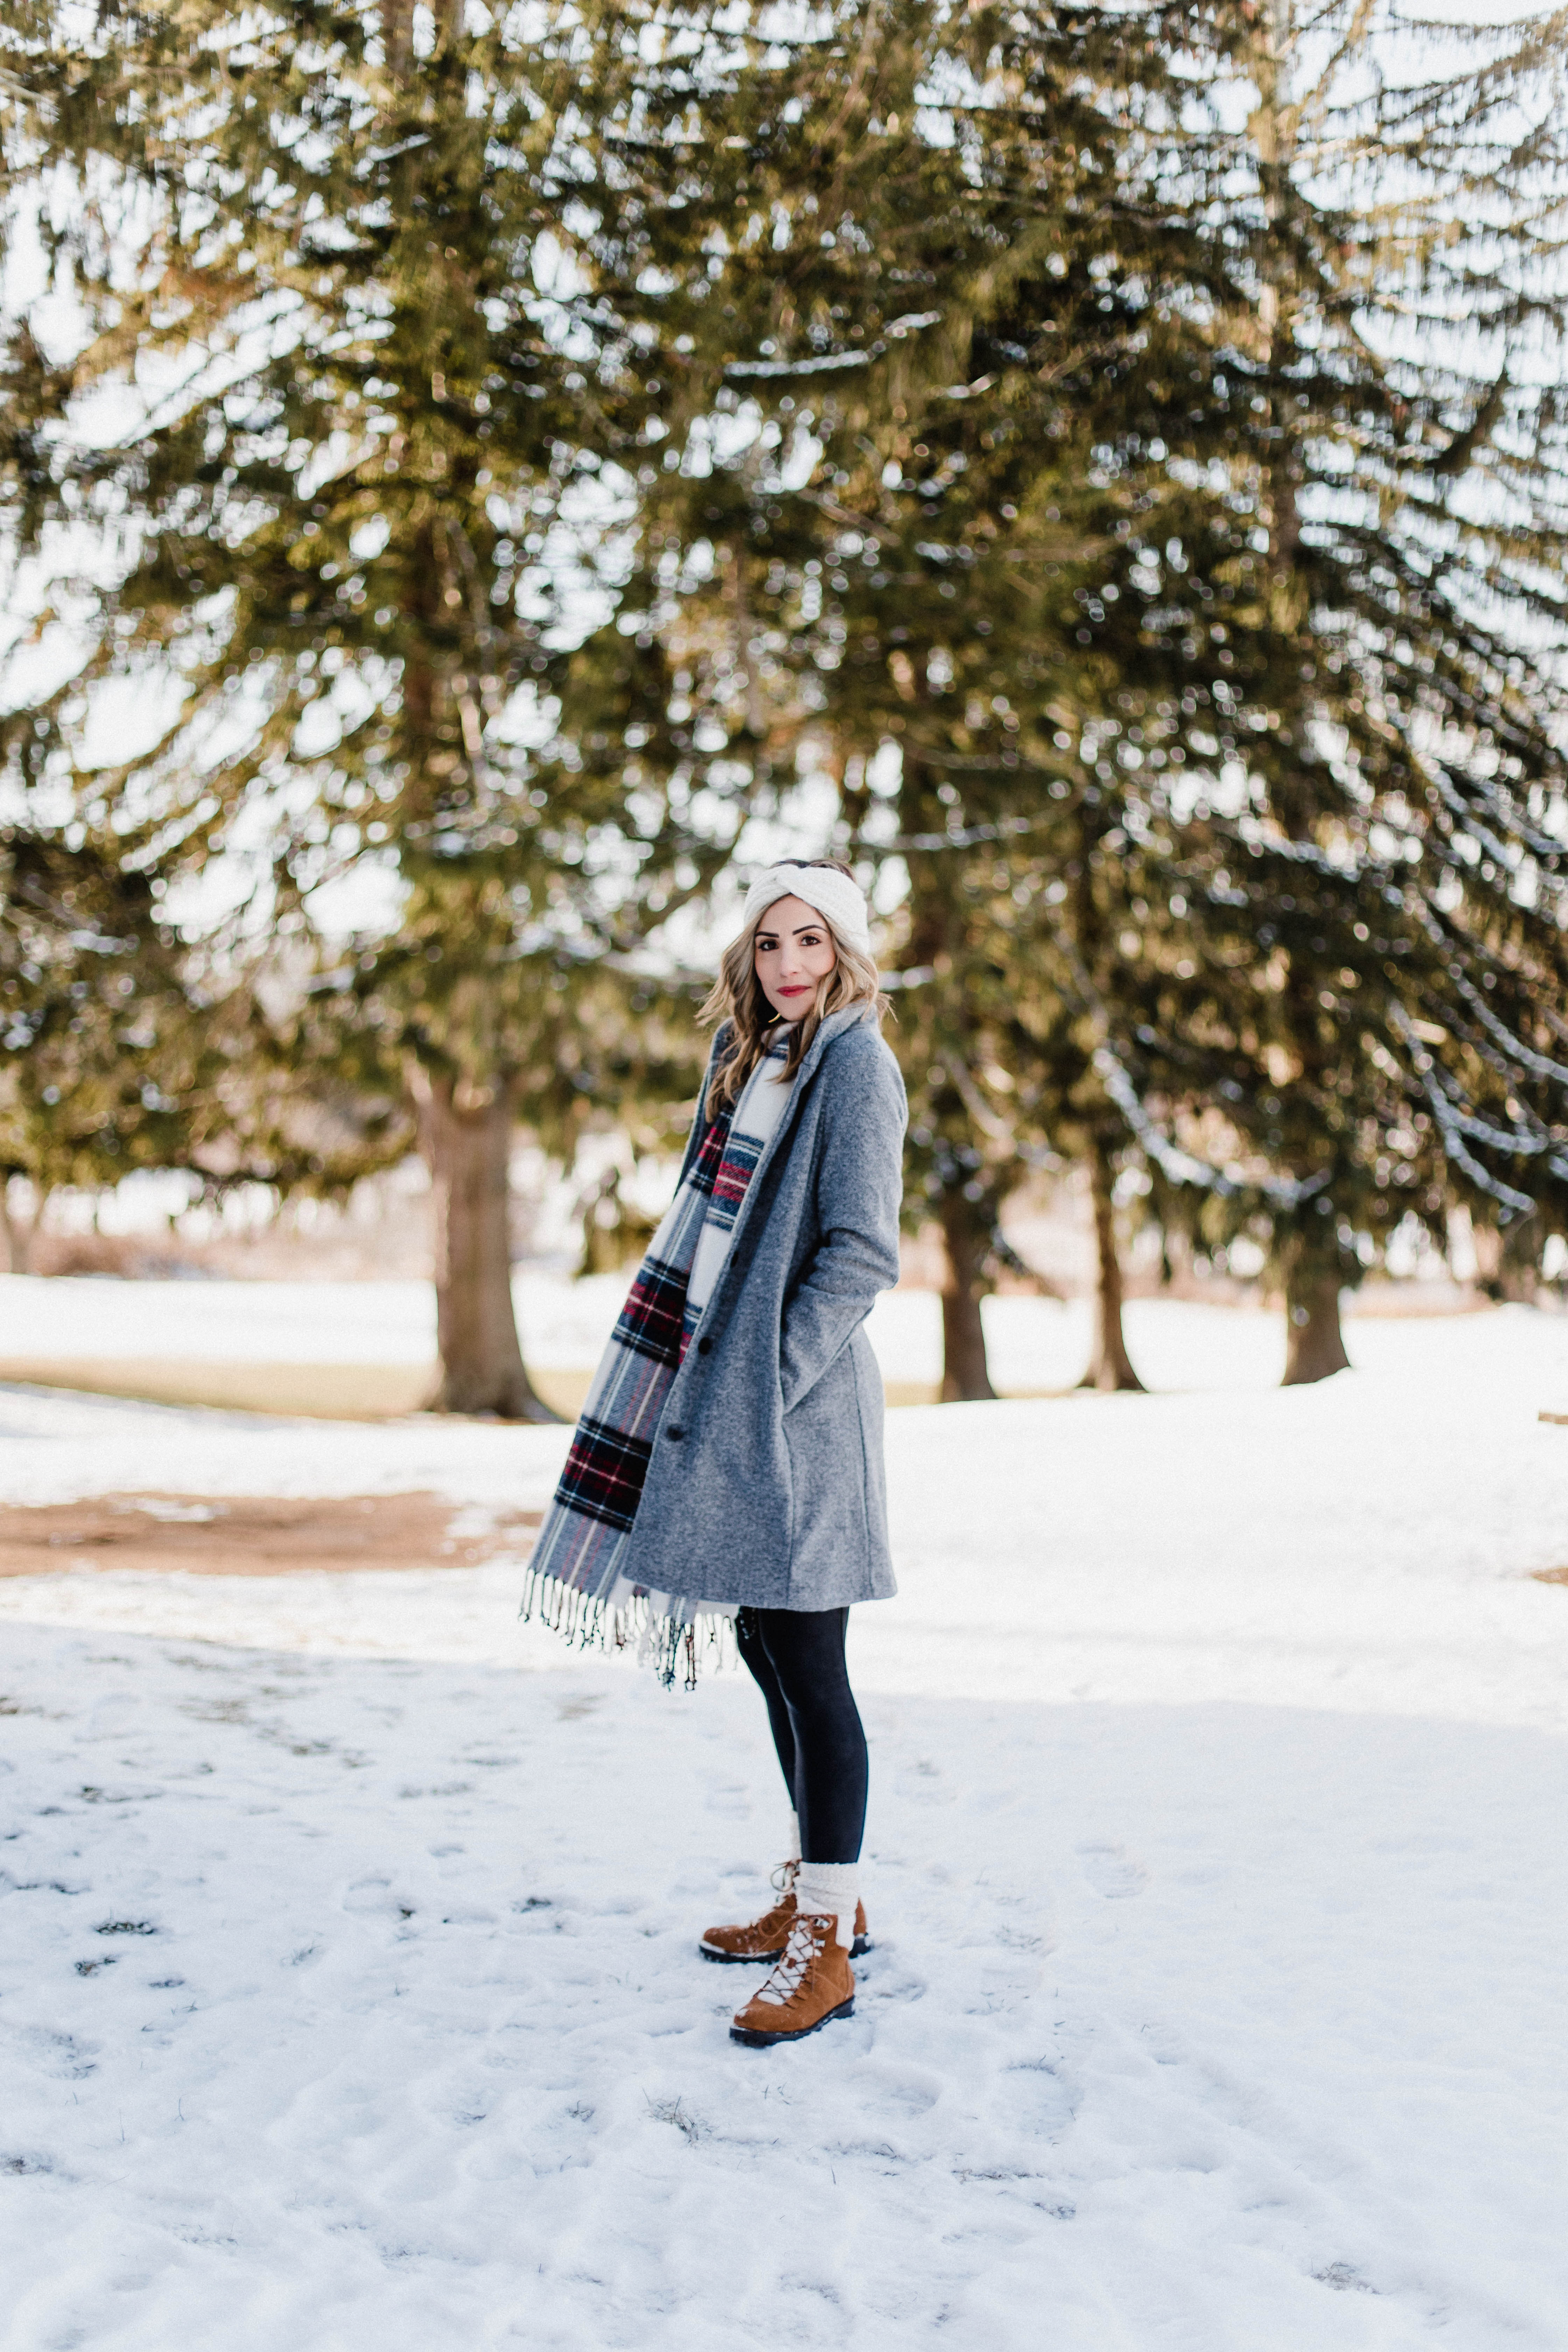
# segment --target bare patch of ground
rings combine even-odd
[[[492,1514],[478,1525],[475,1513],[429,1491],[384,1496],[315,1498],[249,1497],[155,1494],[107,1495],[71,1504],[0,1508],[0,1577],[81,1569],[135,1569],[142,1571],[257,1576],[300,1572],[472,1567],[506,1551],[527,1551],[542,1516],[536,1511]]]

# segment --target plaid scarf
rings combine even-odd
[[[650,1244],[598,1367],[552,1506],[531,1557],[521,1613],[526,1620],[538,1609],[550,1627],[580,1644],[637,1642],[639,1655],[654,1657],[668,1686],[684,1651],[689,1687],[695,1678],[697,1614],[732,1619],[731,1605],[651,1591],[627,1580],[623,1565],[668,1390],[717,1285],[752,1177],[784,1115],[793,1089],[777,1082],[788,1045],[786,1033],[771,1045],[731,1108],[711,1121],[673,1202]]]

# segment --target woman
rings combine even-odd
[[[579,1640],[642,1638],[671,1682],[679,1656],[695,1681],[698,1621],[732,1619],[741,1654],[762,1690],[792,1806],[790,1851],[774,1882],[781,1898],[751,1925],[710,1929],[700,1948],[712,1960],[777,1964],[733,2022],[732,2038],[756,2047],[798,2039],[854,2009],[850,1947],[866,1948],[857,1881],[867,1793],[867,1746],[844,1663],[848,1606],[895,1591],[887,1536],[880,1373],[861,1326],[877,1293],[896,1282],[905,1096],[896,1064],[879,1031],[885,1008],[871,952],[866,899],[845,867],[827,861],[784,861],[755,881],[702,1018],[720,1021],[674,1202],[654,1238],[596,1376],[532,1562],[525,1614],[542,1601],[550,1622]]]

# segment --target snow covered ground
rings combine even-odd
[[[1568,1564],[1568,1319],[1519,1311],[1354,1328],[1355,1374],[1281,1393],[1272,1318],[1153,1303],[1129,1318],[1134,1355],[1165,1394],[904,1411],[888,1422],[900,1598],[858,1612],[852,1645],[875,1753],[866,1891],[873,1937],[854,2021],[783,2053],[733,2048],[724,2022],[752,1979],[696,1959],[700,1927],[750,1911],[777,1846],[779,1802],[759,1704],[737,1675],[707,1675],[692,1698],[515,1622],[518,1564],[337,1578],[172,1578],[86,1571],[1,1580],[0,2263],[16,2352],[161,2352],[184,2342],[237,2352],[468,2352],[468,2347],[1046,2346],[1058,2352],[1322,2352],[1421,2346],[1560,2352],[1568,2298],[1563,2115],[1568,2097],[1568,1588],[1531,1575]],[[127,1488],[222,1494],[441,1491],[472,1507],[543,1499],[565,1434],[473,1425],[290,1423],[0,1390],[0,1499],[49,1501]],[[1082,1339],[1065,1310],[1024,1299],[996,1333],[1041,1387]]]
[[[0,1276],[0,1360],[166,1359],[193,1362],[395,1365],[423,1368],[435,1361],[435,1292],[426,1281],[129,1281],[100,1277],[57,1279]],[[1127,1310],[1133,1354],[1145,1381],[1157,1388],[1270,1385],[1279,1381],[1284,1356],[1283,1323],[1278,1313],[1143,1301]],[[539,1370],[586,1372],[594,1368],[625,1297],[628,1276],[615,1273],[576,1283],[547,1269],[528,1267],[517,1270],[512,1290],[526,1357]],[[1089,1357],[1091,1309],[1087,1298],[1058,1302],[1013,1295],[984,1302],[993,1380],[1004,1390],[1061,1389],[1075,1385]],[[901,1289],[879,1298],[868,1327],[889,1380],[910,1383],[935,1381],[941,1371],[941,1301],[930,1291]],[[1372,1332],[1373,1360],[1384,1360],[1379,1316],[1359,1314],[1349,1301],[1358,1362],[1363,1333]],[[1400,1296],[1386,1288],[1367,1294],[1368,1306]]]
[[[0,1358],[144,1358],[156,1355],[198,1361],[386,1364],[423,1367],[435,1360],[435,1292],[428,1282],[126,1281],[0,1276]],[[512,1284],[518,1321],[529,1361],[543,1370],[586,1370],[594,1368],[625,1297],[629,1275],[617,1273],[574,1283],[547,1270],[519,1269]],[[1008,1385],[1069,1385],[1079,1377],[1088,1349],[1088,1307],[1062,1307],[1025,1297],[987,1301],[985,1311],[999,1380]],[[904,1381],[930,1381],[940,1377],[940,1304],[931,1293],[909,1290],[879,1300],[871,1327],[890,1371]],[[1282,1344],[1270,1318],[1230,1316],[1230,1324],[1251,1323],[1272,1361],[1282,1360]]]

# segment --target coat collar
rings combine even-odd
[[[800,1096],[802,1085],[816,1069],[829,1044],[868,1017],[868,1008],[864,1005],[850,1005],[826,1016],[820,1024],[796,1072],[792,1087],[791,1104],[778,1132],[786,1130]],[[730,1024],[725,1021],[714,1034],[703,1082],[703,1105],[718,1057],[730,1035]]]
[[[837,1037],[866,1018],[868,1009],[863,1005],[850,1005],[828,1015],[821,1022],[796,1073],[792,1099],[797,1099],[802,1083],[816,1070],[828,1045]]]
[[[829,1045],[867,1016],[867,1008],[857,1004],[830,1014],[821,1024],[796,1072],[783,1117],[763,1149],[753,1170],[737,1215],[724,1265],[704,1316],[710,1315],[736,1273],[738,1259],[735,1246],[761,1190],[759,1180],[773,1160],[785,1147],[799,1112],[805,1086],[818,1066]]]

